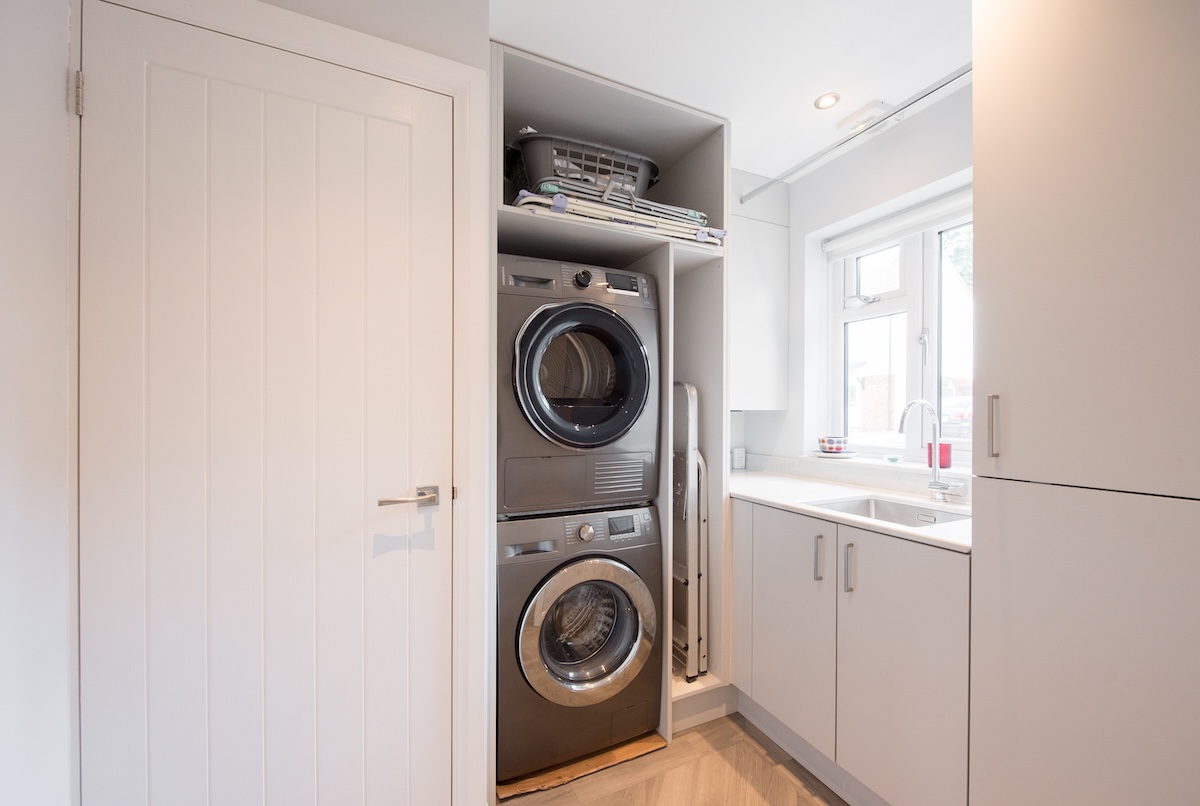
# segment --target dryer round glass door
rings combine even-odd
[[[657,614],[650,591],[638,575],[627,566],[610,558],[591,557],[562,566],[538,586],[522,614],[517,636],[519,663],[528,683],[543,697],[560,705],[581,707],[604,701],[623,690],[644,667],[656,638]]]
[[[603,447],[624,436],[636,423],[645,409],[652,380],[646,347],[632,326],[615,311],[592,302],[574,302],[542,306],[526,322],[516,337],[514,369],[514,389],[523,414],[538,432],[557,444],[580,449]]]

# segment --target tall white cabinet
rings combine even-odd
[[[1200,497],[1200,475],[1194,468],[1200,439],[1200,374],[1193,354],[1200,339],[1200,277],[1186,233],[1193,231],[1200,198],[1200,164],[1195,157],[1200,105],[1185,102],[1163,119],[1164,109],[1195,95],[1200,59],[1194,36],[1200,29],[1200,5],[1112,3],[1100,9],[1085,0],[1041,4],[1033,0],[976,0],[974,21],[975,297],[976,346],[974,471],[977,475],[1193,498]],[[1054,92],[1030,92],[1050,80]]]
[[[1195,310],[1200,281],[1183,234],[1194,229],[1200,174],[1194,143],[1200,108],[1187,103],[1155,125],[1178,98],[1194,96],[1200,61],[1193,34],[1200,29],[1200,5],[975,0],[974,19],[976,350],[970,772],[971,805],[1195,802],[1191,753],[1200,743],[1200,651],[1194,638],[1200,603],[1189,575],[1200,565],[1200,475],[1194,468],[1200,438],[1200,374],[1192,357],[1200,332]],[[1029,92],[1050,81],[1053,93]]]
[[[971,806],[1143,803],[1195,803],[1195,751],[1200,745],[1200,644],[1196,640],[1200,595],[1194,578],[1200,563],[1200,501],[1110,492],[1001,480],[977,479],[973,492],[976,517],[972,591]]]
[[[728,681],[728,607],[724,592],[728,567],[724,514],[727,489],[728,413],[725,373],[727,268],[727,246],[678,239],[625,225],[586,220],[514,207],[506,194],[501,170],[505,150],[525,127],[578,141],[608,145],[650,158],[659,167],[659,180],[645,195],[653,201],[704,211],[712,228],[728,228],[729,170],[729,133],[727,121],[496,43],[492,53],[495,215],[498,252],[630,269],[653,275],[658,285],[660,305],[660,358],[659,397],[663,402],[659,442],[660,470],[658,506],[664,535],[664,551],[670,551],[672,383],[683,380],[696,386],[699,398],[699,448],[709,465],[709,673],[697,687]],[[671,697],[666,697],[660,731],[669,735]],[[664,598],[663,624],[671,624],[670,601]],[[664,562],[664,590],[670,591],[669,562]],[[670,668],[664,669],[664,684],[671,690]],[[664,646],[664,657],[670,659],[670,646]]]

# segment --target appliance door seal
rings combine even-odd
[[[531,687],[546,699],[563,706],[582,707],[605,701],[625,688],[644,667],[656,639],[657,613],[651,593],[639,575],[621,562],[605,557],[589,557],[561,566],[538,586],[522,614],[518,628],[517,645],[520,668]]]
[[[544,305],[532,314],[517,334],[514,353],[513,386],[520,409],[530,424],[545,438],[564,447],[582,450],[607,446],[624,436],[635,425],[645,409],[652,383],[650,360],[644,343],[634,328],[614,310],[593,302],[573,302]]]

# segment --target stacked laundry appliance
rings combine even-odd
[[[498,626],[497,781],[507,781],[599,751],[654,730],[658,726],[662,692],[663,635],[662,540],[654,500],[658,491],[659,396],[658,299],[653,277],[636,272],[502,254],[499,259],[497,398]]]

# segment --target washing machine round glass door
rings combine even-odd
[[[648,352],[634,328],[616,312],[597,303],[573,302],[542,306],[526,321],[515,339],[514,388],[521,410],[532,426],[544,437],[560,445],[580,449],[603,447],[624,436],[636,423],[646,405],[652,380]]]
[[[521,616],[517,638],[519,662],[527,681],[541,696],[560,705],[580,707],[604,701],[623,690],[643,668],[651,652],[656,636],[657,613],[650,591],[637,573],[622,563],[609,558],[589,557],[560,567],[538,586]]]

